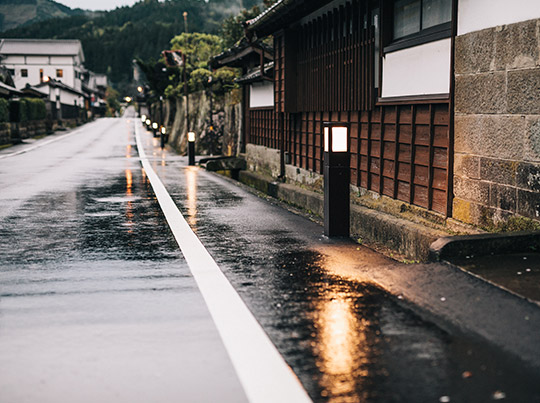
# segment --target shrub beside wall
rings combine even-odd
[[[9,103],[6,99],[0,98],[0,123],[7,122],[9,121]]]
[[[46,107],[45,103],[42,99],[30,98],[22,98],[19,100],[13,100],[9,102],[10,118],[11,122],[25,122],[29,121],[42,120],[46,118]]]

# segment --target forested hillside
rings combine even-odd
[[[22,25],[55,18],[67,17],[75,15],[83,15],[92,16],[97,15],[96,13],[79,9],[72,9],[56,2],[51,0],[0,0],[0,31],[12,29]]]
[[[136,58],[146,60],[159,57],[161,50],[168,48],[171,39],[185,30],[183,13],[188,12],[188,31],[193,32],[218,33],[224,18],[239,13],[241,6],[248,8],[263,1],[255,0],[184,0],[169,0],[162,2],[155,0],[144,0],[130,7],[122,7],[93,18],[86,16],[75,16],[67,18],[57,18],[17,28],[0,34],[5,38],[33,38],[78,39],[82,41],[86,59],[85,66],[98,73],[107,73],[111,81],[120,87],[131,80],[131,63]]]

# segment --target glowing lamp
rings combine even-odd
[[[149,125],[150,127],[151,123],[150,119],[146,119],[146,120],[145,122],[148,127]]]
[[[147,119],[146,115],[143,114],[141,117],[141,121],[144,123],[145,123]]]
[[[188,142],[195,142],[195,133],[193,132],[188,132]]]
[[[329,125],[324,127],[324,152],[347,152],[348,150],[347,142],[348,134],[348,128],[344,126],[331,126]]]
[[[166,129],[163,125],[161,128],[161,133],[165,135],[166,133]]]
[[[152,124],[152,128],[155,130],[159,129],[158,128],[158,124],[155,122],[153,123]]]

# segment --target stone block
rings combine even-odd
[[[494,225],[494,218],[497,212],[496,208],[491,208],[485,205],[457,198],[455,198],[453,205],[453,218],[454,218],[463,222],[487,229],[492,229]]]
[[[519,189],[518,192],[518,200],[517,211],[520,215],[538,220],[540,217],[540,192],[531,192]]]
[[[501,115],[455,115],[455,152],[465,154],[474,154],[499,159],[522,160],[524,155],[525,143],[524,139],[527,126],[527,122],[525,118],[521,116]]]
[[[506,103],[506,72],[492,72],[490,73],[484,73],[469,75],[456,75],[455,86],[455,111],[458,113],[471,114],[496,114],[505,113],[507,108]]]
[[[499,209],[512,212],[516,212],[517,206],[517,189],[513,187],[495,184],[491,184],[490,195],[490,199],[489,206]]]
[[[495,69],[500,70],[525,69],[535,68],[540,58],[540,39],[537,33],[537,20],[531,20],[504,26],[500,30],[496,30],[495,35]]]
[[[527,124],[525,142],[526,149],[525,152],[525,159],[535,162],[540,162],[540,116],[527,116]]]
[[[540,164],[535,164],[523,162],[518,165],[517,171],[517,185],[520,189],[527,190],[535,192],[540,192]]]
[[[453,213],[452,215],[454,219],[461,221],[466,223],[473,224],[471,211],[472,209],[472,202],[458,198],[459,197],[454,197],[453,202]]]
[[[456,153],[454,157],[454,174],[459,176],[466,177],[473,179],[480,179],[480,158],[476,156],[473,156],[465,154]]]
[[[485,29],[456,37],[455,42],[455,70],[456,74],[466,74],[482,72],[487,72],[492,70],[493,62],[495,51],[495,43],[494,39],[495,35],[494,29]]]
[[[508,72],[507,105],[509,113],[518,114],[540,114],[540,67],[531,69],[511,71]]]
[[[232,170],[245,170],[247,166],[245,160],[240,158],[229,158],[225,159],[215,159],[208,161],[205,168],[209,171]]]
[[[457,176],[454,176],[454,196],[466,200],[475,202],[483,204],[489,204],[490,198],[490,184],[480,181]]]
[[[503,160],[488,158],[480,158],[480,178],[485,181],[493,182],[499,184],[516,186],[517,171],[519,163],[515,161]]]

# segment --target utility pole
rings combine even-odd
[[[188,15],[187,11],[184,11],[183,15],[184,19],[185,31],[186,35],[189,31],[188,30],[188,21],[187,19]]]

